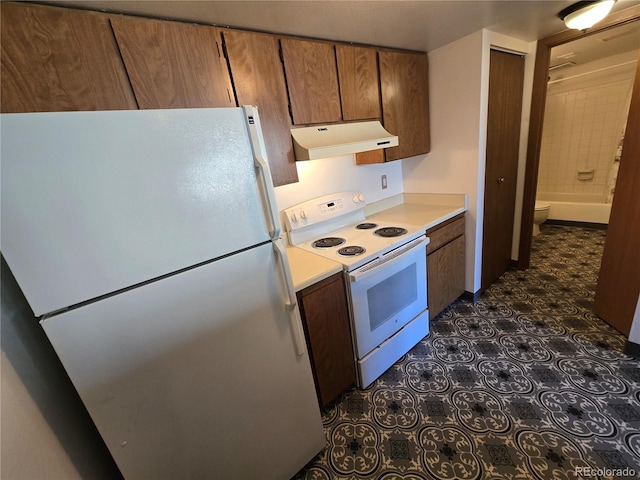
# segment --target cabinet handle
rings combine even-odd
[[[404,246],[397,249],[381,257],[377,260],[371,262],[364,267],[355,270],[349,274],[349,278],[353,282],[361,281],[380,271],[380,269],[391,266],[399,258],[404,256],[404,254],[420,246],[426,249],[426,244],[430,243],[430,239],[425,236],[421,236],[413,240]]]
[[[504,183],[505,179],[504,177],[499,177],[497,180],[497,181],[499,184]]]

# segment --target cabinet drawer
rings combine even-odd
[[[464,234],[465,224],[464,214],[455,217],[446,223],[427,230],[427,235],[430,239],[430,242],[427,246],[427,254],[430,254],[457,237]]]

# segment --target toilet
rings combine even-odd
[[[540,232],[540,225],[545,222],[548,218],[550,209],[550,204],[536,200],[535,205],[533,231],[533,236],[537,236]]]

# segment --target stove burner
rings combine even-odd
[[[328,248],[337,246],[342,244],[346,242],[345,238],[333,237],[322,238],[317,240],[312,243],[312,246],[316,248]]]
[[[356,226],[356,229],[364,230],[368,229],[372,229],[378,226],[374,223],[361,223]]]
[[[383,237],[395,237],[403,235],[407,233],[406,229],[398,227],[384,227],[375,231],[374,234]]]
[[[338,250],[338,254],[345,256],[356,256],[361,254],[365,252],[366,251],[363,247],[357,246],[347,246]]]

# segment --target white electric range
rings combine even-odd
[[[341,263],[344,271],[350,304],[351,324],[354,341],[354,351],[358,372],[358,385],[363,388],[368,386],[429,332],[427,301],[426,247],[429,241],[423,226],[408,224],[381,224],[369,221],[364,214],[365,198],[359,190],[331,194],[298,204],[284,211],[286,227],[291,245]]]

